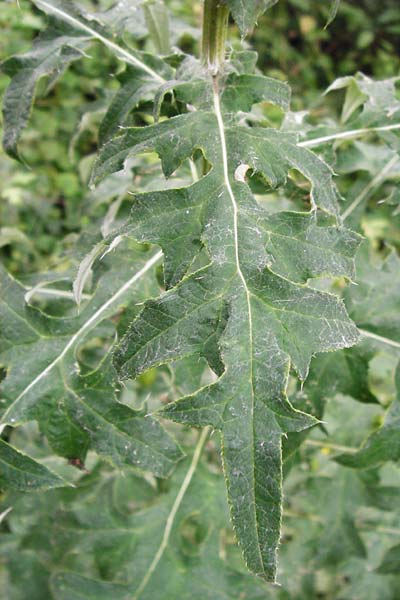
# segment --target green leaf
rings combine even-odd
[[[4,98],[3,107],[4,129],[3,145],[7,153],[14,158],[19,158],[17,145],[21,134],[29,119],[37,85],[42,77],[49,77],[48,89],[52,86],[72,62],[86,56],[85,49],[94,40],[99,40],[128,64],[127,73],[122,79],[123,85],[107,112],[99,135],[103,140],[114,131],[116,115],[120,118],[119,124],[140,101],[148,99],[164,81],[163,75],[169,73],[168,67],[156,57],[126,49],[108,38],[113,29],[120,31],[122,23],[131,18],[132,6],[123,4],[117,9],[117,19],[112,10],[89,17],[68,0],[58,0],[50,3],[44,0],[35,0],[35,4],[42,10],[49,14],[49,27],[37,37],[31,50],[24,54],[10,57],[1,64],[2,71],[12,79]],[[103,30],[103,24],[108,25],[107,34]],[[158,74],[159,69],[163,74]]]
[[[156,420],[117,402],[116,395],[116,377],[106,358],[94,371],[83,374],[83,364],[78,362],[78,350],[101,322],[113,315],[139,285],[145,290],[143,279],[156,263],[158,257],[138,257],[136,262],[131,251],[128,264],[124,264],[119,255],[120,272],[115,268],[111,279],[106,272],[101,280],[93,297],[78,316],[57,318],[48,316],[32,306],[25,304],[23,288],[5,272],[1,273],[2,300],[0,315],[2,326],[0,362],[7,367],[7,375],[2,385],[3,423],[14,425],[35,419],[56,453],[71,459],[84,459],[89,446],[117,466],[132,465],[151,471],[161,477],[167,476],[182,455],[176,444]]]
[[[126,0],[122,0],[116,4],[107,11],[97,13],[93,15],[86,13],[86,11],[78,9],[74,3],[69,0],[53,0],[50,2],[46,0],[33,0],[37,7],[49,15],[81,32],[87,34],[93,39],[100,41],[109,49],[116,54],[116,56],[127,64],[142,68],[146,72],[157,80],[163,82],[162,78],[142,61],[140,59],[140,53],[137,53],[133,50],[129,50],[110,39],[114,33],[114,27],[117,34],[124,30],[126,23],[136,19],[137,6]],[[131,25],[127,28],[131,31]],[[107,32],[102,31],[104,27]]]
[[[176,284],[184,275],[201,249],[201,214],[203,206],[203,198],[200,194],[195,198],[189,196],[186,189],[178,190],[174,189],[170,191],[149,192],[145,194],[136,194],[134,203],[129,219],[118,234],[128,234],[138,241],[149,241],[163,246],[165,264],[164,269],[164,276],[166,287],[169,288]],[[169,232],[169,239],[165,239],[165,231],[168,226]]]
[[[299,170],[312,184],[310,199],[313,208],[319,207],[333,215],[338,215],[338,193],[332,181],[332,170],[312,152],[297,145],[297,135],[272,129],[250,128],[228,125],[226,129],[226,139],[235,169],[231,175],[236,182],[243,178],[243,168],[247,167],[261,174],[274,189],[287,181],[287,171],[292,168]],[[175,117],[154,126],[143,128],[133,128],[124,135],[119,136],[102,147],[95,165],[92,181],[97,183],[108,174],[122,169],[129,156],[152,149],[160,156],[164,173],[168,178],[198,147],[213,165],[220,165],[221,158],[218,148],[218,126],[215,113],[200,111]],[[173,155],[169,151],[171,142],[175,144]]]
[[[331,6],[329,15],[328,20],[325,26],[326,27],[327,27],[332,23],[336,16],[340,5],[341,0],[332,0],[331,2]]]
[[[161,54],[167,54],[171,51],[170,43],[169,20],[169,15],[163,0],[147,0],[143,5],[143,9],[145,16],[146,24],[150,34],[150,37],[155,46],[157,52]]]
[[[257,18],[267,10],[276,4],[279,0],[246,0],[246,3],[242,0],[226,0],[227,5],[230,7],[233,16],[241,32],[242,36],[245,36],[254,26],[257,22]],[[335,19],[340,4],[340,0],[332,0],[328,20],[326,27]]]
[[[334,463],[338,452],[358,455],[378,432],[385,459],[398,452],[392,411],[395,407],[393,373],[399,357],[399,268],[395,253],[382,265],[379,258],[400,244],[392,207],[383,204],[400,175],[398,83],[356,76],[347,87],[342,121],[338,122],[336,100],[318,111],[313,83],[325,78],[332,57],[318,56],[318,71],[307,69],[307,43],[300,55],[290,33],[297,12],[316,2],[293,0],[266,14],[274,33],[260,31],[252,43],[269,47],[268,64],[300,66],[295,107],[303,112],[281,114],[289,109],[290,91],[286,84],[255,74],[256,53],[228,51],[219,83],[219,100],[201,65],[180,50],[163,60],[130,47],[168,49],[159,23],[153,22],[149,40],[142,8],[147,0],[34,0],[19,10],[16,1],[5,2],[1,15],[3,54],[19,52],[45,20],[35,7],[43,8],[60,29],[69,28],[106,46],[72,71],[46,99],[21,152],[40,171],[28,174],[5,157],[0,166],[6,185],[0,219],[11,225],[0,232],[4,262],[23,287],[4,276],[0,305],[1,383],[0,409],[15,406],[25,425],[3,430],[8,443],[77,484],[33,494],[11,489],[1,496],[0,581],[3,596],[12,600],[95,598],[133,600],[276,600],[320,598],[390,600],[398,598],[397,551],[383,561],[387,574],[376,572],[399,531],[400,476],[395,464],[374,462],[375,467],[355,470]],[[221,430],[231,513],[248,563],[259,573],[258,555],[267,578],[274,579],[275,548],[280,531],[278,586],[268,586],[248,573],[231,529],[219,456],[219,430],[207,438],[201,461],[191,425],[205,422]],[[103,168],[122,168],[89,195],[78,187],[89,176],[100,118],[106,113],[99,138],[105,152],[115,149],[122,154]],[[189,3],[170,2],[173,47],[198,49],[199,31],[180,20],[193,12]],[[375,67],[366,45],[374,38],[369,16],[347,7],[350,29],[357,34],[356,46],[364,48],[363,66]],[[316,19],[326,20],[332,1],[326,1],[299,24],[309,42],[340,42],[340,37],[315,30]],[[168,431],[176,432],[189,457],[174,467],[182,453],[153,418],[160,405],[184,426],[167,423]],[[386,78],[395,75],[391,40],[372,44]],[[356,274],[353,261],[360,237],[347,229],[351,225],[371,240],[375,252],[366,258],[360,251]],[[398,10],[393,7],[379,14],[379,32],[396,33]],[[322,147],[324,158],[334,169],[347,200],[343,210],[329,167],[304,148]],[[363,339],[358,346],[330,352],[337,344],[347,344],[357,335],[337,297],[343,297]],[[267,2],[232,2],[241,17],[256,14]],[[111,358],[115,336],[122,338],[113,359],[125,377],[141,373],[135,382],[120,385]],[[74,166],[65,155],[65,136],[73,130]],[[38,94],[57,79],[56,70],[41,78]],[[151,150],[157,147],[170,181],[164,182],[158,160]],[[126,126],[152,123],[151,107],[157,127],[126,130]],[[344,49],[348,73],[354,67],[354,52]],[[29,389],[17,404],[19,378]],[[75,247],[82,262],[74,282]],[[317,428],[297,430],[317,422],[304,413],[324,420]],[[46,373],[36,381],[35,361]],[[264,130],[283,121],[282,130]],[[386,202],[398,203],[395,190]],[[143,274],[126,288],[137,271]],[[153,255],[155,262],[142,272]]]
[[[343,276],[353,280],[355,274],[354,269],[354,256],[361,241],[361,237],[347,229],[335,226],[320,226],[316,214],[309,214],[289,212],[282,212],[270,216],[262,226],[268,235],[266,249],[271,259],[270,268],[276,273],[294,282],[302,283],[311,278],[326,276]]]
[[[253,28],[257,21],[257,18],[268,9],[275,5],[279,0],[248,0],[244,3],[243,0],[227,0],[227,3],[238,26],[243,37]]]
[[[254,103],[263,102],[269,102],[278,106],[284,110],[289,110],[291,91],[288,85],[278,80],[263,76],[251,74],[230,74],[227,79],[222,96],[222,103],[227,111],[235,112],[240,110],[249,112]]]
[[[46,76],[50,78],[49,87],[73,61],[81,58],[90,40],[90,36],[86,33],[78,30],[65,23],[61,23],[55,19],[51,19],[48,29],[41,33],[35,41],[32,49],[24,54],[11,57],[1,64],[1,70],[12,79],[4,97],[3,106],[4,131],[3,142],[5,151],[12,157],[19,159],[17,146],[21,133],[28,121],[34,100],[36,87],[40,79]]]
[[[0,489],[4,491],[9,489],[21,491],[25,491],[44,490],[69,485],[67,482],[44,466],[5,442],[4,440],[0,439]]]
[[[399,574],[400,566],[400,543],[398,545],[391,547],[385,554],[380,565],[376,570],[377,573],[384,575],[390,574],[397,575]]]
[[[95,21],[106,28],[115,32],[121,38],[124,34],[128,34],[140,40],[147,36],[147,30],[143,11],[142,0],[119,0],[111,4],[110,8],[90,14],[90,20]],[[58,0],[57,4],[53,1],[51,4],[67,9],[70,14],[72,12],[70,7],[63,1]],[[41,0],[34,0],[39,4]],[[49,11],[52,9],[48,8],[45,10]],[[85,16],[85,12],[81,16]]]
[[[142,101],[153,99],[161,84],[163,79],[167,79],[172,77],[172,70],[158,58],[151,55],[142,53],[141,58],[142,62],[160,75],[161,81],[139,67],[128,65],[122,75],[118,77],[121,87],[111,103],[101,124],[99,132],[99,142],[102,144],[118,132],[118,128],[124,124],[129,113]]]
[[[342,115],[343,122],[346,122],[355,112],[359,107],[363,107],[361,118],[366,123],[377,120],[382,124],[386,121],[391,121],[394,115],[398,116],[396,119],[397,123],[400,109],[400,102],[397,98],[396,91],[396,78],[377,81],[372,79],[363,73],[358,73],[354,76],[341,77],[335,80],[327,89],[326,93],[340,89],[346,89],[346,95]]]
[[[337,225],[320,228],[315,213],[282,213],[270,216],[255,202],[246,179],[246,171],[260,172],[273,188],[285,184],[288,170],[295,167],[311,181],[310,203],[314,211],[319,207],[334,216],[338,211],[337,194],[329,167],[311,152],[297,146],[295,135],[276,130],[242,126],[221,111],[220,94],[210,83],[213,106],[178,116],[153,126],[130,130],[103,146],[94,169],[94,181],[123,167],[128,157],[143,151],[156,151],[160,157],[165,175],[169,176],[199,149],[211,166],[208,173],[190,187],[138,195],[127,228],[135,239],[157,243],[165,251],[165,270],[169,287],[182,280],[158,299],[147,302],[141,314],[130,327],[114,353],[114,363],[123,379],[134,377],[152,367],[195,354],[204,356],[212,367],[222,359],[224,370],[216,368],[219,380],[195,393],[167,406],[162,412],[163,416],[194,426],[210,425],[221,431],[223,439],[223,460],[234,527],[249,569],[270,581],[275,581],[276,551],[280,535],[281,511],[281,438],[286,432],[302,430],[316,423],[315,419],[292,408],[286,395],[290,367],[294,368],[302,380],[306,379],[312,354],[352,346],[359,338],[339,299],[304,284],[309,277],[344,274],[351,278],[353,257],[360,240],[357,236]],[[209,255],[209,265],[185,276],[201,245]],[[249,110],[249,97],[239,86],[235,99],[235,109]]]
[[[372,468],[383,464],[389,461],[400,462],[400,365],[397,370],[396,378],[397,396],[387,412],[383,425],[375,432],[370,435],[365,441],[359,450],[353,454],[342,454],[336,457],[336,461],[346,466],[356,468]]]

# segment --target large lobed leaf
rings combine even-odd
[[[177,83],[177,93],[199,108],[150,127],[132,129],[105,144],[95,165],[94,181],[123,167],[128,157],[143,151],[156,151],[160,157],[165,175],[169,176],[186,160],[200,150],[211,166],[209,172],[190,187],[137,195],[131,217],[124,230],[138,240],[155,242],[164,249],[166,285],[171,289],[156,300],[150,300],[121,341],[114,355],[114,363],[122,379],[134,377],[149,368],[195,354],[205,357],[218,376],[216,382],[166,407],[161,414],[176,421],[196,426],[211,425],[222,432],[224,467],[233,524],[247,564],[252,571],[272,582],[276,575],[276,553],[280,536],[281,514],[281,440],[284,433],[304,430],[317,422],[314,418],[294,409],[287,400],[286,392],[290,367],[304,380],[313,354],[352,346],[359,338],[340,300],[307,284],[308,278],[330,275],[352,277],[352,260],[361,238],[334,222],[338,211],[338,197],[329,167],[311,152],[298,146],[295,134],[244,126],[232,117],[223,82],[220,87],[205,75],[184,88]],[[285,183],[288,171],[293,168],[301,172],[311,183],[310,212],[268,215],[255,201],[246,178],[246,171],[259,172],[274,188]],[[235,92],[229,87],[229,98],[235,97],[235,110],[248,111],[252,103],[267,98],[283,106],[285,101],[269,94],[271,83],[265,78],[261,98],[253,97],[250,102],[239,75]],[[190,273],[190,267],[203,246],[209,258],[209,265]],[[331,215],[328,225],[318,222],[317,207]]]

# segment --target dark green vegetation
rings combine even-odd
[[[2,4],[3,139],[0,247],[2,254],[0,320],[2,437],[0,448],[1,519],[1,585],[8,599],[135,599],[397,599],[399,586],[400,414],[400,280],[399,243],[400,112],[398,42],[400,11],[395,2],[342,2],[332,24],[338,2],[322,4],[311,0],[227,2],[231,10],[225,63],[220,65],[227,9],[207,0],[210,17],[200,62],[201,4],[181,2],[80,2],[37,0]]]

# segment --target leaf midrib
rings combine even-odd
[[[59,8],[53,6],[45,0],[36,0],[36,3],[39,7],[42,6],[51,13],[57,16],[62,20],[81,30],[85,31],[111,49],[116,53],[118,57],[123,57],[128,62],[148,73],[151,77],[161,83],[165,83],[165,79],[125,49],[105,37],[73,16]]]
[[[224,183],[232,203],[233,213],[234,241],[236,269],[245,290],[248,313],[250,361],[250,375],[249,380],[251,391],[251,428],[252,440],[251,449],[253,457],[252,487],[255,525],[257,540],[257,550],[260,567],[265,576],[265,568],[260,546],[258,515],[257,511],[255,481],[256,477],[255,472],[255,444],[254,417],[255,399],[253,381],[253,333],[252,314],[250,298],[250,292],[245,278],[241,269],[239,251],[238,222],[238,206],[232,188],[229,177],[228,156],[225,132],[225,127],[222,115],[218,81],[215,77],[213,80],[213,88],[214,110],[218,125],[223,169]]]
[[[64,357],[68,352],[82,336],[84,334],[96,325],[104,312],[115,302],[138,280],[160,260],[163,254],[161,250],[150,258],[141,269],[115,292],[78,330],[71,338],[57,357],[34,378],[20,393],[8,408],[1,421],[5,423],[8,417],[18,403],[23,397],[28,392],[52,370]]]

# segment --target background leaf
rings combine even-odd
[[[12,489],[20,491],[41,490],[68,485],[67,482],[41,464],[20,452],[2,440],[0,440],[0,485],[1,489]]]

